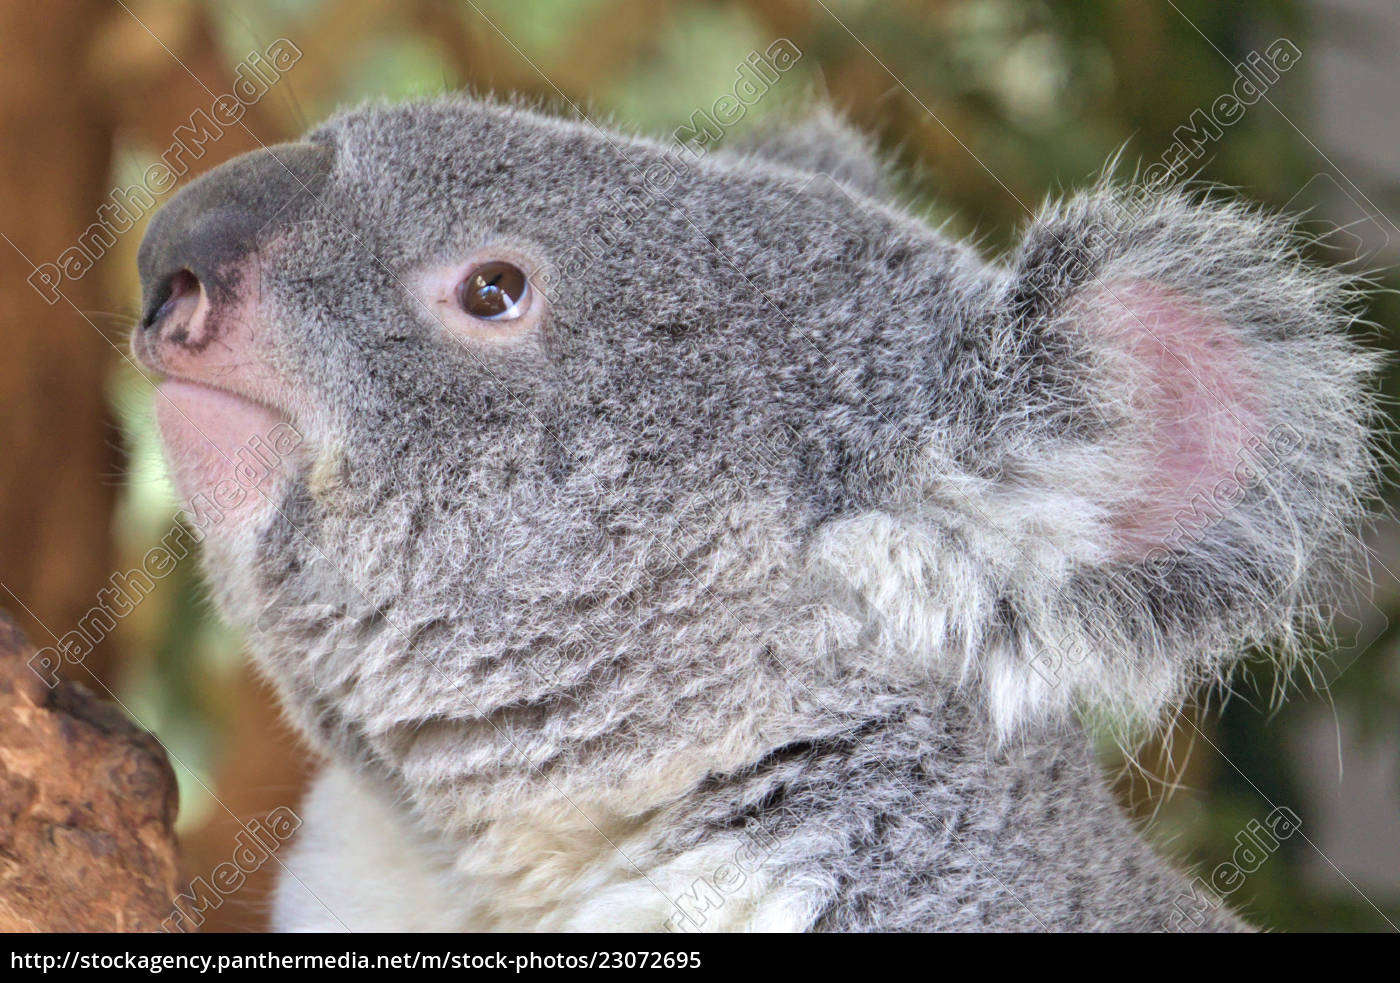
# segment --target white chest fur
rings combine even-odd
[[[283,862],[272,922],[277,931],[798,931],[811,925],[820,904],[817,891],[796,889],[780,879],[773,840],[740,832],[710,841],[681,854],[655,860],[660,832],[655,818],[621,822],[573,811],[555,823],[494,824],[462,845],[447,848],[429,840],[385,802],[346,771],[332,766],[319,777],[301,811],[303,824]]]

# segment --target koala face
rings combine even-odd
[[[296,428],[301,444],[207,531],[206,565],[217,595],[312,740],[388,777],[434,816],[509,802],[538,789],[636,804],[777,747],[927,701],[930,688],[964,687],[1001,728],[1093,697],[1153,713],[1220,668],[1234,647],[1294,622],[1335,560],[1369,476],[1362,381],[1370,362],[1344,338],[1343,283],[1299,261],[1282,226],[1243,210],[1163,192],[1140,200],[1103,190],[1043,212],[1009,261],[989,264],[868,191],[809,171],[773,145],[706,156],[514,108],[453,99],[342,114],[298,142],[245,156],[189,185],[154,220],[139,257],[147,312],[133,346],[148,367],[167,374],[157,409],[176,484],[190,501],[235,469],[238,447],[279,424]],[[1178,516],[1204,496],[1213,518],[1182,536]]]

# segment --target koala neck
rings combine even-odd
[[[344,543],[337,556],[370,559],[354,572],[361,590],[348,590],[334,565],[314,551],[263,584],[280,601],[260,609],[267,628],[254,639],[255,658],[277,687],[293,720],[317,747],[352,769],[377,775],[433,829],[451,830],[524,812],[569,808],[626,818],[672,801],[711,775],[743,769],[778,747],[845,729],[905,699],[891,687],[871,684],[860,669],[861,618],[802,571],[796,542],[764,552],[700,544],[678,559],[634,574],[560,586],[556,594],[508,592],[498,578],[445,578],[367,540],[386,528],[381,516],[364,529],[349,521],[319,541]],[[233,611],[235,619],[253,623],[257,611]],[[448,550],[419,550],[416,555],[449,556]],[[302,518],[289,507],[288,523]],[[451,591],[430,586],[456,582]]]

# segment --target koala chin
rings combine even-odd
[[[1248,646],[1295,659],[1358,557],[1357,530],[1374,483],[1372,355],[1350,338],[1357,288],[1343,275],[1309,265],[1290,224],[1249,207],[1178,188],[1099,186],[1039,210],[1012,253],[993,261],[931,229],[897,201],[869,144],[824,110],[707,154],[506,105],[448,98],[344,112],[298,141],[247,154],[190,183],[153,219],[139,255],[146,313],[133,340],[138,359],[163,376],[157,414],[175,483],[190,503],[239,471],[240,450],[272,428],[294,428],[301,441],[207,532],[204,566],[214,596],[324,765],[285,863],[274,920],[284,930],[1136,930],[1244,927],[1218,897],[1159,857],[1110,796],[1079,720],[1085,712],[1150,728],[1202,687],[1222,682]]]

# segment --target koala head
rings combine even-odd
[[[1288,226],[1253,211],[1168,189],[1097,190],[1041,209],[1014,254],[994,262],[932,230],[893,201],[866,144],[826,115],[708,155],[510,106],[456,98],[343,113],[296,142],[242,156],[187,186],[153,221],[139,254],[146,312],[133,344],[143,363],[166,376],[156,404],[176,485],[191,503],[235,477],[246,492],[206,523],[205,567],[223,611],[250,630],[253,650],[301,727],[318,746],[387,777],[433,816],[504,807],[542,789],[634,807],[792,741],[813,739],[960,692],[1002,734],[1093,701],[1152,716],[1220,673],[1242,646],[1293,635],[1347,564],[1359,504],[1372,476],[1365,378],[1372,360],[1348,338],[1347,282],[1304,262]],[[280,427],[296,431],[296,447],[248,479],[245,448]]]

